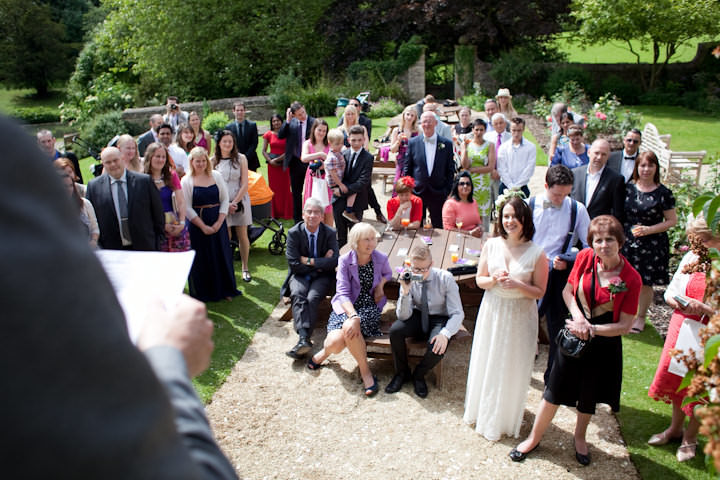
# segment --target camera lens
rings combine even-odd
[[[412,277],[412,273],[409,271],[404,271],[401,275],[401,279],[406,282],[407,282],[411,281]]]

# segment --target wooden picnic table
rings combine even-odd
[[[399,290],[398,276],[404,267],[405,260],[414,245],[425,244],[427,239],[431,240],[430,248],[434,267],[445,269],[462,264],[452,262],[453,249],[458,254],[458,258],[477,263],[486,238],[477,238],[465,233],[447,230],[422,228],[418,230],[396,231],[386,232],[379,234],[377,250],[387,255],[394,276],[392,280],[386,284],[385,291],[389,299],[397,299]],[[460,290],[460,294],[464,305],[479,305],[482,298],[482,290],[478,288],[475,282],[475,273],[455,276]],[[339,252],[343,254],[349,251],[350,245],[345,245]]]

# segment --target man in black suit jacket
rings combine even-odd
[[[118,249],[151,251],[158,250],[161,238],[164,233],[164,214],[159,192],[148,175],[126,170],[117,147],[108,147],[101,152],[101,158],[104,169],[104,174],[88,183],[87,196],[95,210],[100,230],[99,247],[106,249]],[[121,195],[125,195],[128,216],[126,221],[121,221]],[[117,188],[122,188],[123,192],[118,192]],[[123,223],[128,224],[124,229]]]
[[[293,203],[293,217],[296,224],[302,220],[302,195],[307,164],[301,161],[302,144],[309,136],[315,119],[307,114],[303,105],[295,100],[286,111],[286,120],[282,125],[278,133],[278,138],[286,140],[286,148],[283,169],[290,169],[290,178]]]
[[[0,117],[0,128],[7,137],[3,145],[3,165],[8,169],[0,178],[0,230],[4,238],[0,245],[0,289],[3,293],[0,333],[0,382],[12,395],[4,395],[1,462],[5,478],[44,479],[50,478],[105,479],[235,479],[236,473],[215,442],[202,405],[194,391],[189,377],[206,368],[212,348],[212,325],[202,304],[185,297],[178,304],[172,317],[158,308],[149,313],[153,332],[143,331],[138,349],[131,343],[123,313],[108,279],[79,227],[77,206],[73,205],[57,174],[24,131],[8,119]]]
[[[362,126],[356,125],[350,128],[348,139],[351,147],[343,152],[346,165],[342,181],[334,191],[332,200],[333,212],[340,248],[346,244],[348,231],[354,223],[343,216],[343,212],[354,213],[358,221],[362,220],[363,213],[368,207],[374,157],[364,149],[365,132]],[[347,195],[357,194],[351,210],[347,211]]]
[[[150,129],[146,132],[139,136],[137,141],[138,147],[138,153],[140,157],[144,157],[146,149],[150,144],[158,141],[157,137],[158,129],[163,123],[163,116],[159,114],[155,114],[150,117],[149,121]]]
[[[246,111],[244,103],[240,101],[235,101],[233,111],[235,117],[235,121],[227,125],[225,129],[230,130],[234,135],[238,152],[246,156],[248,163],[248,170],[256,171],[260,165],[256,150],[258,143],[258,132],[256,123],[245,119]]]
[[[625,184],[623,176],[606,166],[609,154],[609,143],[603,139],[598,139],[593,143],[588,152],[590,160],[588,164],[573,169],[574,181],[571,196],[575,200],[584,204],[591,219],[604,214],[615,216],[622,224],[624,220]]]
[[[310,352],[312,345],[310,340],[317,318],[317,306],[327,294],[335,278],[339,250],[335,230],[322,222],[324,209],[318,200],[311,197],[306,200],[303,213],[303,221],[291,228],[288,233],[286,255],[289,267],[288,275],[281,289],[283,296],[291,297],[294,327],[299,336],[298,342],[286,355],[299,360]],[[314,244],[314,251],[311,250],[311,243]]]
[[[609,168],[623,175],[626,184],[630,179],[634,170],[635,161],[639,153],[639,149],[641,142],[641,132],[638,128],[633,128],[626,133],[623,141],[624,145],[624,149],[610,153],[607,165]]]
[[[421,119],[422,136],[418,135],[410,140],[403,175],[413,177],[416,183],[414,193],[423,200],[423,219],[427,208],[434,228],[442,228],[442,207],[452,188],[455,171],[455,165],[451,140],[437,135],[435,131],[437,120],[433,112],[428,111],[422,114]],[[431,169],[428,169],[428,153],[430,157]]]

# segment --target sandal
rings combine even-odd
[[[656,446],[662,446],[674,441],[680,441],[683,437],[682,433],[677,436],[672,436],[665,431],[664,432],[652,435],[647,442],[649,445]]]
[[[248,270],[243,270],[242,273],[242,277],[243,281],[247,282],[251,282],[252,278]]]
[[[367,398],[368,397],[372,397],[376,395],[378,393],[379,389],[378,381],[377,377],[373,374],[373,384],[369,387],[364,387],[364,392]]]
[[[312,355],[308,360],[307,364],[307,368],[310,370],[315,371],[321,368],[322,367],[321,363],[317,363],[314,361]]]
[[[690,460],[696,456],[696,449],[697,443],[681,444],[676,453],[676,457],[679,462],[684,462]]]

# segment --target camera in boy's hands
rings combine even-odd
[[[409,283],[412,281],[422,281],[423,279],[422,275],[420,274],[414,274],[409,270],[404,270],[400,275],[400,279],[404,282]]]

